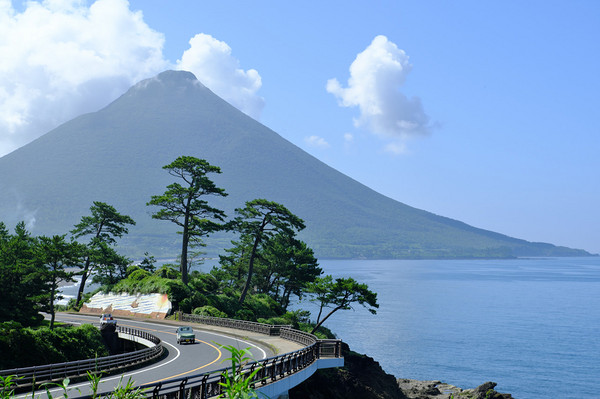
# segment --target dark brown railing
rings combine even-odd
[[[60,381],[66,378],[73,378],[84,376],[89,372],[100,371],[112,371],[141,364],[161,356],[164,350],[160,339],[144,331],[123,327],[117,327],[117,332],[142,338],[152,343],[153,346],[127,353],[84,360],[29,367],[0,370],[0,376],[4,377],[12,375],[16,376],[15,382],[19,388],[26,387],[44,382]]]
[[[309,366],[320,358],[332,357],[337,358],[341,357],[341,340],[318,340],[314,335],[294,329],[287,325],[273,325],[230,319],[178,313],[178,319],[182,321],[194,322],[216,326],[256,332],[268,335],[278,335],[282,338],[304,345],[303,349],[248,364],[242,374],[248,374],[259,368],[252,382],[255,388],[268,384],[295,373]],[[146,392],[146,396],[155,399],[179,399],[183,398],[206,399],[223,394],[220,383],[224,381],[223,373],[232,373],[227,367],[207,373],[140,386]],[[89,395],[78,399],[90,399]],[[102,395],[111,394],[107,392]]]
[[[238,320],[192,315],[178,314],[179,320],[261,333],[268,335],[276,335],[304,346],[302,349],[248,364],[244,370],[244,374],[250,373],[259,368],[252,382],[255,388],[271,383],[306,368],[320,358],[341,358],[341,340],[320,340],[311,334],[293,329],[285,324],[277,326]],[[18,380],[19,387],[36,382],[60,380],[64,378],[85,375],[87,371],[101,370],[106,371],[126,367],[156,358],[162,354],[163,348],[159,338],[145,332],[128,328],[118,327],[118,332],[140,337],[154,343],[153,347],[126,354],[80,361],[0,371],[0,376],[15,375],[22,378]],[[177,399],[184,398],[205,399],[222,394],[223,372],[232,373],[227,367],[211,372],[139,386],[152,399]],[[99,397],[109,395],[113,392],[106,392],[95,395]],[[77,399],[90,399],[92,396],[81,396]]]

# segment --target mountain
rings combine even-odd
[[[153,78],[140,82],[102,110],[75,118],[0,159],[0,220],[11,228],[20,220],[26,221],[34,235],[65,234],[86,214],[93,201],[102,201],[112,205],[120,212],[131,216],[137,223],[119,243],[121,253],[137,258],[146,251],[158,257],[176,256],[180,239],[172,223],[151,219],[150,212],[157,210],[146,206],[151,196],[163,193],[167,185],[176,180],[161,168],[183,154],[205,159],[222,169],[222,175],[213,175],[213,180],[230,195],[212,202],[233,217],[234,209],[255,198],[264,198],[281,203],[306,222],[307,227],[300,235],[320,257],[341,258],[449,258],[586,255],[586,252],[542,243],[533,243],[473,227],[464,223],[411,207],[382,195],[333,169],[284,139],[273,131],[234,108],[207,89],[189,72],[166,71]],[[213,250],[229,246],[230,236],[221,235],[206,241]]]

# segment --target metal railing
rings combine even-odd
[[[252,381],[252,385],[256,388],[276,381],[299,371],[314,363],[318,358],[341,357],[341,340],[333,339],[321,340],[308,333],[293,329],[288,325],[274,325],[230,319],[178,313],[178,319],[182,321],[193,322],[216,326],[256,332],[268,335],[278,335],[283,338],[305,346],[304,348],[289,353],[250,363],[243,369],[242,374],[247,375],[259,368]],[[233,373],[229,368],[223,368],[211,372],[139,386],[147,396],[153,399],[181,399],[186,398],[205,399],[217,396],[223,393],[220,383],[224,382],[224,373]],[[92,396],[84,396],[76,399],[90,399]],[[109,391],[97,396],[111,395]]]
[[[139,387],[145,392],[146,396],[155,399],[175,399],[186,398],[205,399],[217,396],[224,393],[220,383],[224,382],[224,373],[232,374],[230,368],[223,368],[208,373],[164,381],[154,384],[143,385]],[[257,372],[252,381],[252,386],[256,388],[278,380],[305,368],[314,362],[317,358],[316,344],[312,346],[290,353],[266,359],[249,364],[243,369],[242,374],[247,375],[258,368]],[[85,396],[76,399],[90,399],[92,396]],[[106,391],[98,396],[103,396],[111,394]]]
[[[248,321],[214,317],[190,314],[178,313],[178,319],[182,321],[194,322],[203,324],[249,331],[260,333],[267,335],[275,336],[280,335],[280,330],[284,328],[291,328],[291,325],[270,325],[262,323]]]
[[[341,357],[341,340],[320,340],[311,334],[293,329],[286,325],[275,326],[259,323],[194,315],[179,314],[179,320],[256,332],[268,335],[276,335],[304,346],[302,349],[251,363],[244,368],[243,374],[248,374],[259,368],[252,382],[256,388],[273,382],[304,369],[320,358]],[[67,377],[85,376],[87,372],[98,370],[107,371],[131,366],[135,364],[154,359],[162,354],[164,349],[159,338],[146,332],[124,327],[117,327],[119,333],[137,336],[152,342],[154,346],[130,353],[80,361],[5,370],[0,371],[0,376],[14,375],[19,376],[18,387],[24,387],[38,382],[61,380]],[[211,372],[139,386],[152,399],[175,399],[184,398],[205,399],[222,394],[223,372],[232,373],[227,367]],[[95,396],[109,396],[113,391],[99,394]],[[90,399],[92,396],[81,396],[77,399]]]
[[[12,375],[16,376],[15,382],[18,388],[27,387],[44,382],[60,381],[66,378],[73,378],[84,376],[89,372],[100,371],[112,371],[137,365],[155,359],[163,354],[164,349],[159,338],[146,332],[125,327],[117,327],[117,333],[122,333],[142,338],[152,343],[153,346],[128,353],[77,361],[10,369],[4,370],[0,370],[0,376],[4,377]]]
[[[308,346],[296,351],[273,357],[250,363],[243,369],[242,374],[246,376],[258,369],[251,383],[254,388],[258,388],[293,374],[309,366],[322,357],[336,356],[341,358],[341,340],[319,340],[312,336],[315,342]],[[138,386],[148,398],[157,399],[182,399],[186,398],[207,399],[223,394],[223,387],[219,384],[224,382],[224,373],[231,375],[232,370],[227,367],[207,373],[194,375],[182,378],[172,379],[152,384]],[[97,397],[108,396],[112,392],[106,392],[95,395]],[[78,399],[91,399],[92,395],[75,398]],[[289,329],[293,332],[305,334],[295,330]]]

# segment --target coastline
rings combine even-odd
[[[469,389],[464,389],[438,381],[425,381],[406,379],[398,379],[398,384],[401,390],[407,399],[457,399],[461,398],[468,399],[513,399],[512,395],[495,391],[494,389],[497,384],[493,382],[487,382],[475,388]]]
[[[498,393],[494,389],[497,383],[487,382],[475,388],[465,389],[441,382],[436,380],[426,381],[399,378],[385,372],[379,363],[369,356],[352,351],[347,344],[342,343],[342,353],[344,357],[344,366],[340,368],[319,370],[304,382],[289,391],[289,399],[354,399],[495,399],[514,399],[511,394]]]

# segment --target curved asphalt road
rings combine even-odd
[[[215,332],[198,329],[198,325],[185,323],[194,327],[196,335],[196,343],[177,345],[176,340],[176,331],[177,325],[117,318],[118,325],[145,331],[160,338],[164,347],[168,351],[168,355],[160,362],[121,374],[102,379],[98,392],[104,392],[114,389],[121,380],[124,386],[130,377],[136,386],[191,375],[201,374],[228,366],[230,362],[224,361],[231,356],[228,351],[219,348],[220,345],[230,345],[240,348],[249,348],[254,359],[258,360],[273,356],[269,349],[260,347],[254,343]],[[75,314],[61,313],[56,316],[57,321],[69,323],[76,325],[87,323],[99,326],[99,317]],[[87,395],[89,387],[88,381],[71,385],[69,396]],[[52,389],[50,391],[53,397],[63,396],[63,389]],[[35,398],[46,397],[45,393],[37,392]],[[19,398],[31,397],[31,393],[27,395],[20,395]]]

